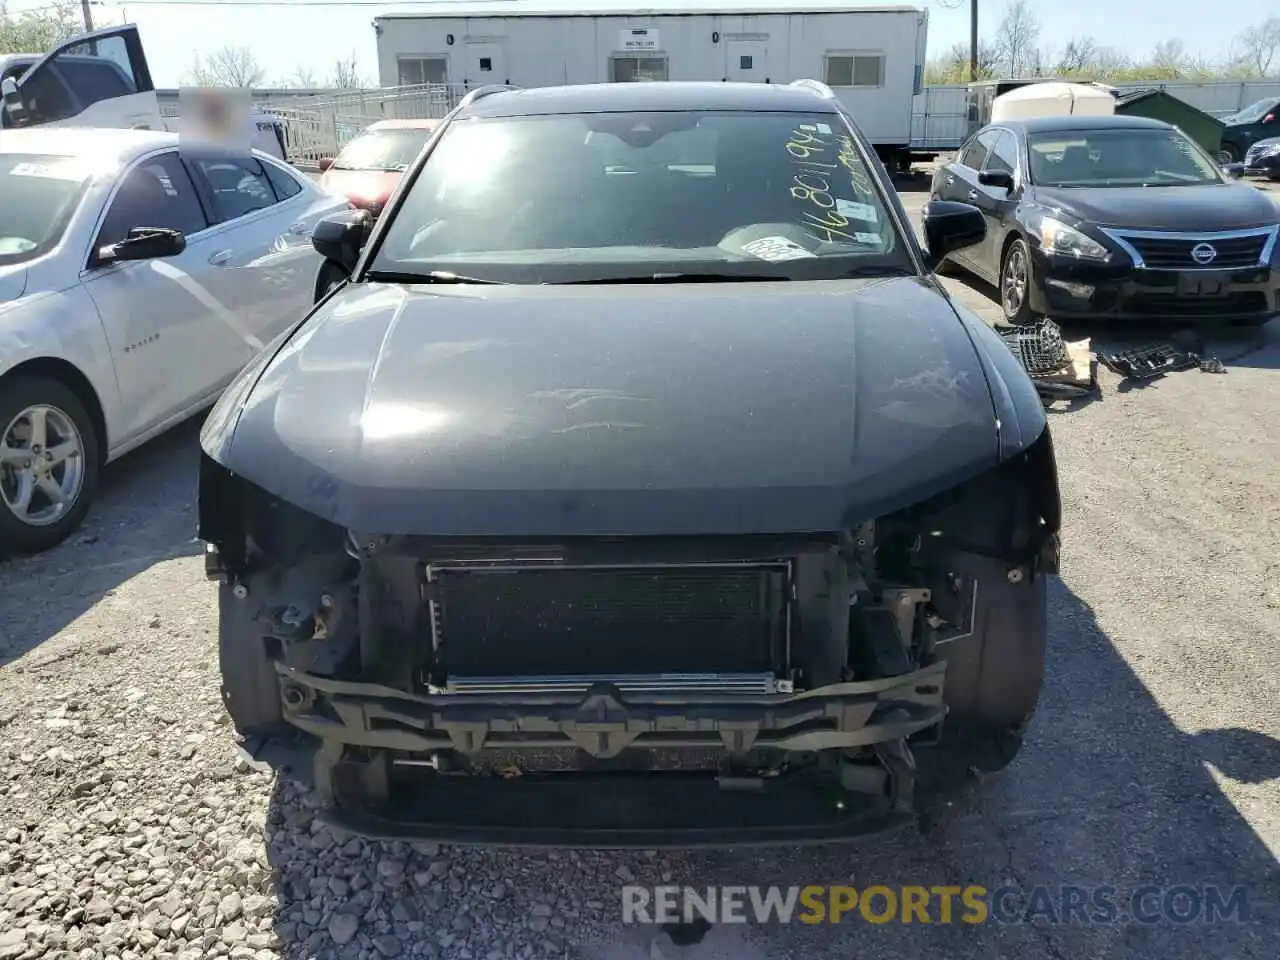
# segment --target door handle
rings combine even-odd
[[[968,192],[968,198],[971,202],[978,199],[978,193],[975,189]]]
[[[211,254],[208,260],[208,263],[215,266],[224,266],[232,259],[233,251],[229,249],[224,249]]]
[[[306,236],[310,235],[311,231],[310,227],[306,223],[298,222],[289,226],[287,231],[290,235],[299,236]]]

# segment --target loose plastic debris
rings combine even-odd
[[[1039,394],[1047,404],[1057,400],[1069,400],[1096,395],[1099,390],[1097,380],[1097,361],[1091,359],[1086,363],[1077,359],[1089,357],[1088,340],[1068,343],[1063,339],[1060,328],[1050,320],[1046,319],[1034,324],[996,331],[1030,376]]]
[[[1209,373],[1227,373],[1225,365],[1217,357],[1204,357],[1198,353],[1180,349],[1171,343],[1158,343],[1114,352],[1100,352],[1097,357],[1100,363],[1126,380],[1147,381],[1161,377],[1168,373],[1196,368]]]
[[[1031,375],[1053,373],[1061,370],[1071,363],[1069,352],[1058,326],[1050,320],[1045,319],[1036,324],[997,331],[1000,337],[1018,358],[1021,364]]]

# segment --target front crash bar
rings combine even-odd
[[[449,750],[471,755],[485,749],[543,749],[576,746],[592,756],[607,760],[628,749],[721,747],[736,754],[757,748],[797,751],[848,749],[899,740],[941,723],[946,714],[943,692],[946,662],[939,662],[896,677],[834,684],[795,694],[719,695],[699,692],[624,697],[614,686],[601,682],[583,694],[416,694],[377,684],[335,680],[308,674],[277,663],[288,723],[323,740],[355,747],[421,753]]]

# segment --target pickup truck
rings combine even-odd
[[[182,119],[163,117],[136,24],[129,24],[71,37],[45,55],[21,53],[0,56],[0,87],[3,91],[3,108],[0,112],[0,127],[6,129],[37,125],[106,127],[181,131]],[[259,111],[249,111],[246,119],[251,146],[286,160],[284,132],[280,121]]]

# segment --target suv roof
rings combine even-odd
[[[498,91],[479,98],[461,109],[458,117],[506,117],[603,112],[709,110],[757,112],[837,113],[837,105],[809,88],[787,85],[701,81],[664,81],[658,82],[608,83],[509,90]]]

